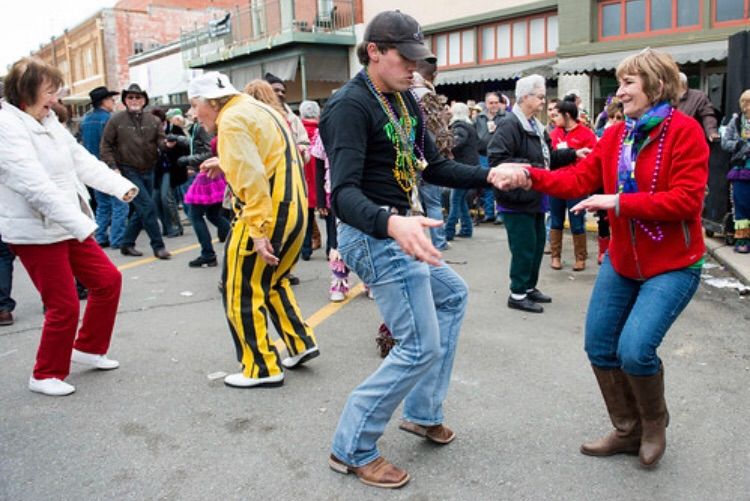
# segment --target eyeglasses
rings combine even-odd
[[[141,95],[132,94],[126,96],[126,100],[138,100],[143,99],[145,98]]]

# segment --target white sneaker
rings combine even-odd
[[[282,366],[288,369],[292,369],[297,367],[316,357],[320,354],[317,346],[315,346],[295,356],[287,357],[281,361]]]
[[[243,388],[259,386],[279,386],[283,385],[284,375],[283,373],[274,376],[270,376],[263,378],[255,378],[245,377],[242,372],[228,375],[224,379],[224,383],[229,386]]]
[[[94,367],[101,370],[111,370],[119,367],[119,362],[108,358],[106,354],[100,355],[92,354],[73,349],[72,356],[72,361],[77,363]]]
[[[75,392],[75,387],[57,378],[36,379],[32,376],[29,380],[29,389],[34,392],[40,393],[51,396],[64,396]]]

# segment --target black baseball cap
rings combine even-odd
[[[365,42],[392,44],[404,58],[414,61],[424,60],[434,64],[438,60],[424,43],[424,36],[418,22],[412,17],[397,10],[381,12],[374,17],[367,26],[363,38]]]

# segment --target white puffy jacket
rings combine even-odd
[[[52,112],[41,123],[31,116],[3,100],[0,111],[0,234],[6,243],[19,244],[49,244],[73,238],[83,242],[96,228],[85,185],[121,199],[135,185],[100,161],[79,144]]]

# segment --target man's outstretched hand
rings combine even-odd
[[[408,217],[393,215],[388,219],[388,225],[387,227],[388,235],[396,241],[404,252],[418,260],[434,266],[440,266],[441,253],[433,246],[431,241],[424,232],[425,228],[439,227],[444,223],[441,221],[420,216],[414,217]]]
[[[503,163],[491,168],[488,174],[487,181],[499,190],[506,191],[518,188],[522,188],[526,190],[531,189],[532,185],[527,169],[530,166],[527,164],[509,163]]]

